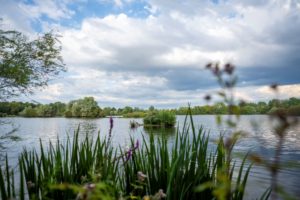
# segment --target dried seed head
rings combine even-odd
[[[219,63],[216,63],[214,69],[213,67],[212,71],[215,76],[220,76],[220,72]]]
[[[163,192],[163,189],[159,189],[159,192],[158,193],[160,198],[166,198],[167,195]]]
[[[144,172],[139,171],[137,172],[138,180],[142,182],[147,178],[147,177],[148,176],[143,173]]]
[[[30,189],[35,187],[35,183],[31,182],[33,181],[28,181],[27,184],[27,188]]]
[[[247,103],[243,100],[240,100],[239,105],[240,106],[245,106],[246,104]]]
[[[211,69],[212,65],[212,63],[208,63],[205,67],[207,69]]]
[[[88,183],[90,184],[85,184],[84,189],[89,190],[87,191],[91,191],[95,189],[96,185],[92,183]]]
[[[270,85],[270,88],[275,91],[277,91],[278,87],[278,84],[274,83]]]
[[[210,101],[211,100],[211,96],[209,95],[207,95],[203,98],[207,101]]]
[[[228,63],[226,64],[225,64],[224,68],[224,72],[230,75],[233,74],[235,67],[236,66],[231,65],[233,64]]]

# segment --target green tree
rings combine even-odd
[[[47,105],[41,105],[36,108],[37,116],[42,117],[51,117],[55,116],[55,110],[50,105],[46,104]]]
[[[63,116],[66,109],[66,104],[61,102],[56,102],[52,104],[50,104],[53,108],[55,112],[55,116]]]
[[[122,112],[122,114],[132,113],[133,112],[133,108],[129,106],[128,106],[124,107],[124,108]]]
[[[151,105],[148,110],[152,112],[156,109],[155,108],[153,105]]]
[[[34,107],[33,109],[30,105],[29,107],[27,107],[21,112],[20,113],[21,116],[26,117],[37,117],[37,113]]]
[[[60,55],[61,51],[61,47],[59,43],[58,36],[50,32],[43,35],[34,40],[30,40],[23,34],[17,31],[5,31],[0,28],[0,100],[4,100],[22,93],[27,94],[32,93],[34,88],[46,86],[49,80],[60,73],[61,71],[65,71],[65,66]]]
[[[98,117],[100,112],[100,109],[93,97],[85,97],[84,99],[80,99],[73,101],[72,101],[67,105],[67,109],[65,113],[65,116],[68,117],[78,117],[91,118]]]
[[[250,105],[245,105],[247,106],[242,106],[240,112],[242,114],[256,114],[256,110],[254,106]]]

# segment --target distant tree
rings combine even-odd
[[[262,102],[258,102],[256,106],[256,110],[258,114],[264,114],[268,112],[269,108],[267,104],[268,103]]]
[[[55,113],[55,116],[63,116],[66,109],[66,104],[61,102],[57,102],[50,104],[50,107],[51,105]]]
[[[256,114],[256,110],[254,106],[248,105],[244,106],[242,106],[240,112],[240,114]]]
[[[128,106],[124,107],[124,108],[122,112],[122,114],[132,113],[133,112],[133,108],[129,106]]]
[[[216,114],[227,114],[227,106],[222,102],[218,102],[220,103],[216,103],[213,107],[213,113]]]
[[[54,117],[56,113],[55,112],[55,111],[52,106],[48,105],[41,105],[37,107],[36,110],[37,116],[42,117]]]
[[[32,93],[34,88],[46,86],[49,80],[60,73],[61,71],[65,71],[65,67],[63,63],[62,58],[60,55],[61,51],[61,47],[57,36],[50,32],[42,35],[36,39],[30,40],[23,34],[17,31],[5,31],[0,28],[0,100],[5,100],[13,96],[16,96],[22,93],[29,94],[27,93]]]
[[[27,107],[21,112],[20,113],[21,116],[26,117],[37,117],[37,113],[34,107],[33,109],[30,105],[29,107]]]
[[[93,97],[85,97],[84,99],[80,99],[72,101],[67,105],[67,109],[65,113],[65,116],[68,117],[78,117],[91,118],[98,117],[100,112],[100,109]]]
[[[134,107],[133,110],[134,112],[138,112],[142,110],[141,109],[137,107]]]
[[[148,110],[152,112],[156,109],[155,108],[153,105],[151,105]]]

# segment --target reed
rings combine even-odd
[[[155,140],[153,135],[150,135],[149,142],[144,136],[141,148],[135,150],[130,159],[123,159],[124,167],[124,172],[121,187],[126,194],[133,197],[140,196],[147,196],[152,194],[156,194],[160,191],[165,191],[166,199],[211,199],[220,197],[217,193],[221,186],[222,178],[228,180],[227,186],[229,191],[222,191],[224,194],[228,192],[228,199],[243,199],[245,188],[251,165],[249,165],[245,170],[246,158],[243,160],[239,169],[237,178],[233,180],[233,172],[235,169],[235,165],[231,163],[231,160],[227,160],[227,155],[225,152],[222,138],[220,138],[216,151],[210,152],[208,147],[209,137],[202,128],[196,131],[193,122],[192,116],[190,115],[190,125],[187,125],[188,118],[186,118],[182,132],[177,132],[174,144],[170,146],[165,137],[159,137]],[[139,177],[139,172],[142,172],[146,177],[142,182]],[[228,163],[230,167],[228,174],[225,168]],[[134,144],[134,140],[132,140],[132,145]]]
[[[209,147],[209,135],[202,128],[195,130],[191,113],[185,119],[184,127],[181,131],[177,130],[174,143],[170,144],[164,136],[155,138],[152,134],[149,138],[143,137],[142,142],[131,139],[132,148],[125,151],[121,148],[117,149],[112,146],[109,139],[98,136],[94,139],[87,136],[81,139],[79,137],[79,127],[72,139],[69,136],[63,145],[58,138],[56,144],[49,142],[49,146],[45,148],[41,140],[39,151],[24,149],[19,159],[20,180],[17,194],[15,190],[14,176],[13,171],[9,171],[8,158],[6,158],[6,165],[4,169],[0,169],[0,193],[3,200],[11,198],[26,199],[116,199],[124,198],[129,199],[140,199],[144,198],[157,199],[232,199],[236,200],[243,199],[246,185],[251,165],[247,165],[245,158],[239,168],[237,177],[233,177],[233,173],[236,167],[227,154],[222,136],[214,150]]]

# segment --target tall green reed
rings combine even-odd
[[[14,198],[25,199],[115,199],[124,197],[128,199],[215,199],[243,199],[247,180],[251,165],[246,166],[246,160],[244,159],[241,166],[237,168],[232,160],[228,160],[227,153],[224,149],[225,144],[221,136],[216,148],[211,150],[209,135],[201,128],[196,130],[190,110],[186,117],[182,131],[178,129],[173,143],[169,143],[164,136],[156,138],[151,134],[149,138],[143,136],[141,145],[132,138],[132,148],[128,151],[118,150],[113,147],[109,138],[100,138],[99,133],[95,140],[87,136],[80,139],[79,128],[74,134],[73,138],[68,137],[63,145],[59,139],[54,145],[51,141],[46,149],[41,140],[39,151],[24,149],[19,159],[20,180],[19,193],[15,192],[13,171],[9,172],[8,159],[4,172],[0,170],[0,193],[2,199]],[[232,177],[236,167],[238,171],[237,177]]]
[[[117,181],[118,160],[115,160],[116,154],[112,146],[108,145],[107,139],[100,139],[99,133],[95,141],[87,136],[81,141],[79,137],[79,128],[74,134],[72,142],[69,136],[63,146],[58,138],[56,145],[51,142],[47,150],[43,145],[41,140],[40,142],[40,150],[39,154],[36,150],[30,150],[24,149],[21,155],[19,164],[22,168],[27,185],[28,194],[31,199],[40,199],[44,198],[57,199],[68,199],[75,198],[77,194],[71,188],[65,187],[65,190],[60,190],[59,187],[50,187],[59,184],[70,184],[81,185],[95,181],[99,182],[101,181],[110,184]]]
[[[155,139],[151,134],[148,142],[144,136],[141,148],[137,149],[133,152],[130,160],[123,159],[124,167],[123,178],[121,184],[122,189],[128,195],[132,197],[141,196],[150,196],[161,190],[165,191],[166,199],[212,199],[215,197],[222,199],[218,193],[223,192],[218,190],[221,183],[224,178],[229,182],[229,192],[225,199],[242,199],[244,195],[247,179],[251,166],[249,165],[244,171],[246,160],[245,158],[240,167],[236,180],[233,179],[234,163],[232,166],[231,159],[227,161],[227,154],[224,150],[223,138],[220,138],[216,151],[210,151],[208,146],[209,140],[208,134],[201,128],[197,130],[194,126],[190,108],[189,113],[185,120],[184,126],[181,132],[177,131],[175,138],[174,144],[169,145],[165,137],[159,137]],[[229,164],[231,171],[227,174],[220,172]],[[143,181],[139,180],[138,173],[141,172],[147,176]],[[189,126],[187,122],[189,116],[190,121]],[[131,143],[134,144],[134,139]]]

